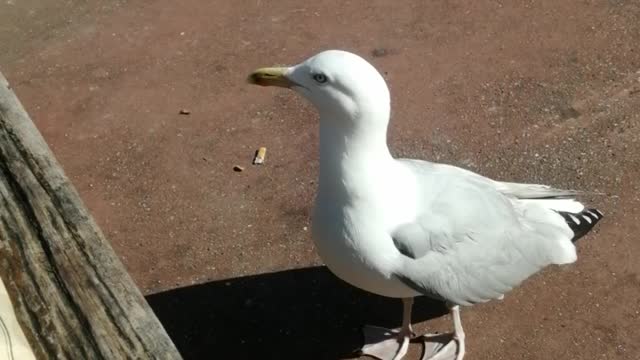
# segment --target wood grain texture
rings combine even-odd
[[[0,273],[13,303],[17,317],[37,357],[43,359],[181,359],[179,353],[83,204],[78,194],[59,166],[37,129],[10,88],[4,76],[0,73]]]

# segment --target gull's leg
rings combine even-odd
[[[372,326],[365,326],[364,330],[365,344],[362,348],[362,354],[371,356],[383,360],[400,360],[405,356],[408,350],[410,340],[414,336],[411,325],[411,315],[413,302],[413,298],[403,298],[403,322],[401,330],[393,330]]]
[[[460,314],[459,306],[455,305],[450,307],[454,323],[454,334],[430,335],[426,335],[423,337],[424,345],[424,350],[422,360],[462,360],[464,356],[465,350],[464,339],[465,335],[462,328]]]
[[[460,310],[458,304],[451,309],[453,314],[454,326],[454,338],[458,343],[458,352],[455,360],[462,360],[465,354],[465,334],[462,327],[460,314]]]
[[[396,355],[393,359],[398,360],[402,359],[406,354],[408,350],[410,340],[415,336],[411,325],[412,309],[414,298],[403,298],[403,322],[402,327],[399,333],[398,342],[401,342],[401,346]]]

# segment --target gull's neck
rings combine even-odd
[[[393,159],[389,152],[387,145],[387,132],[388,114],[375,114],[386,118],[359,121],[345,120],[334,118],[328,119],[321,114],[320,127],[320,158],[319,181],[319,192],[326,196],[345,198],[362,197],[376,190],[377,180],[383,177]]]

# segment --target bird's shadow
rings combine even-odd
[[[361,327],[366,324],[388,327],[400,327],[402,315],[401,301],[373,295],[354,288],[335,277],[324,267],[304,268],[217,281],[172,290],[147,296],[149,303],[185,359],[338,359],[357,355],[357,350],[362,344]],[[443,303],[420,297],[415,300],[413,322],[423,321],[443,315],[448,311]]]

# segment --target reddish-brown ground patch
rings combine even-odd
[[[608,216],[591,235],[579,242],[579,263],[562,269],[549,269],[506,296],[503,300],[463,311],[469,359],[640,359],[640,249],[639,232],[640,116],[640,6],[637,1],[358,1],[167,1],[95,2],[38,0],[0,2],[0,66],[106,234],[187,359],[331,359],[347,357],[360,343],[359,327],[364,323],[399,326],[401,304],[353,290],[322,269],[307,232],[317,170],[317,125],[314,111],[291,92],[247,86],[244,76],[258,66],[298,62],[322,49],[341,48],[363,54],[385,74],[393,95],[393,119],[389,142],[395,154],[452,163],[504,180],[544,183],[611,194],[588,199]],[[425,302],[417,307],[415,321],[434,319],[420,325],[418,330],[449,331],[451,320],[437,303]],[[256,148],[268,147],[265,166],[250,165]],[[233,172],[236,164],[245,167],[244,172]],[[179,115],[180,109],[190,109],[190,115]]]

